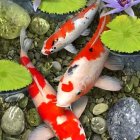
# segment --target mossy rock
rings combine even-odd
[[[30,17],[28,13],[21,7],[13,2],[8,0],[0,0],[0,35],[2,38],[9,39],[13,39],[19,36],[20,34],[20,32],[22,28],[23,27],[27,28],[30,22]]]

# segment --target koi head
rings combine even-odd
[[[63,45],[64,47],[64,42],[63,38],[57,37],[54,35],[56,34],[53,35],[45,41],[43,46],[42,51],[41,49],[42,54],[47,55],[51,54],[55,52],[56,52],[62,48]]]

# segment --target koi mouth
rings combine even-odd
[[[46,56],[50,55],[51,52],[47,50],[42,49],[41,52],[43,55],[48,55]]]

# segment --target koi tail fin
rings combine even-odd
[[[25,53],[27,53],[32,43],[32,39],[27,38],[25,27],[24,29],[23,27],[20,33],[20,42],[21,50]]]

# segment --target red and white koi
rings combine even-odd
[[[44,138],[41,134],[39,139],[36,138],[38,137],[31,137],[30,140],[46,140],[52,137],[56,136],[61,140],[86,140],[85,134],[82,126],[80,122],[71,110],[66,108],[57,107],[56,104],[56,93],[55,91],[48,82],[38,70],[34,67],[29,58],[27,54],[28,49],[31,44],[31,40],[26,37],[25,30],[21,32],[21,36],[20,40],[21,44],[21,49],[20,58],[21,64],[27,68],[31,74],[33,78],[33,81],[31,85],[29,86],[28,91],[36,107],[38,112],[40,115],[42,119],[49,128],[46,128],[46,135]]]
[[[108,54],[109,56],[109,51],[105,48],[101,42],[100,37],[101,33],[105,30],[107,30],[106,25],[110,21],[110,17],[108,16],[102,16],[102,14],[101,14],[99,23],[97,29],[95,33],[88,43],[86,45],[79,53],[71,63],[71,64],[60,81],[58,86],[57,103],[58,106],[65,107],[69,106],[70,104],[78,99],[83,95],[87,93],[94,86],[99,87],[103,89],[114,91],[120,90],[121,88],[120,82],[116,79],[107,76],[103,76],[99,77],[104,67],[105,66],[113,70],[121,68],[120,64],[117,64],[117,61],[113,66],[113,61],[111,67],[111,63],[107,62]]]
[[[85,36],[89,34],[90,30],[86,28],[89,26],[93,19],[99,7],[100,3],[101,0],[97,0],[96,3],[93,3],[89,6],[76,15],[72,18],[70,19],[65,23],[53,34],[45,41],[42,49],[42,53],[45,55],[49,55],[50,54],[58,51],[65,47],[65,49],[71,52],[72,53],[77,53],[76,49],[74,47],[71,43],[81,35],[83,35]]]

